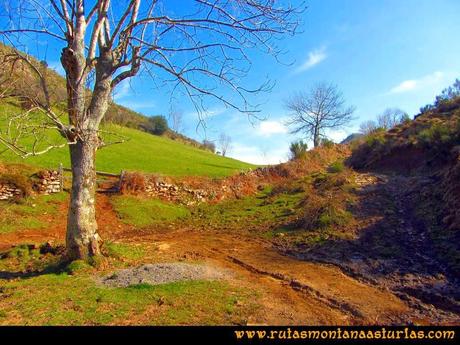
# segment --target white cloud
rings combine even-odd
[[[339,143],[347,137],[352,132],[341,129],[337,130],[328,130],[325,132],[326,136],[336,143]]]
[[[324,47],[323,47],[310,52],[309,51],[308,57],[296,70],[297,74],[305,71],[311,68],[320,63],[327,58],[327,55]]]
[[[268,121],[261,121],[257,130],[258,134],[266,137],[270,136],[274,134],[284,134],[288,132],[288,130],[284,124],[280,121],[275,121],[272,120]]]
[[[417,79],[412,79],[403,81],[389,90],[388,94],[392,94],[401,93],[412,91],[431,86],[436,85],[441,82],[444,78],[444,73],[438,71],[431,74],[422,77]]]
[[[288,152],[288,147],[282,147],[275,150],[262,150],[258,147],[254,146],[247,146],[236,142],[232,144],[232,149],[229,155],[230,157],[246,162],[259,165],[278,164],[287,160]]]
[[[204,120],[210,119],[210,118],[218,116],[226,112],[228,108],[220,107],[215,107],[217,108],[212,108],[202,112],[201,117]],[[196,111],[192,111],[184,114],[186,118],[188,118],[197,120],[199,119],[199,115]]]

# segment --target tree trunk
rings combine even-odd
[[[95,214],[95,202],[96,182],[95,159],[98,142],[97,134],[90,132],[83,140],[79,140],[76,144],[70,145],[70,151],[72,174],[73,175],[70,205],[68,217],[66,241],[67,255],[68,259],[72,260],[81,259],[85,260],[92,256],[100,254],[100,249],[101,239],[96,231],[98,230]]]
[[[313,137],[314,147],[316,147],[320,146],[320,140],[319,131],[318,131],[315,129]]]

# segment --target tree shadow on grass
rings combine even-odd
[[[7,251],[0,254],[0,260],[11,260],[11,270],[0,270],[0,280],[26,279],[48,274],[59,274],[64,272],[69,263],[69,262],[63,255],[63,246],[51,247],[47,247],[44,251],[39,254],[41,259],[46,260],[47,261],[37,260],[37,257],[29,257],[30,250],[35,247],[32,245],[23,245],[25,244],[14,247]],[[24,265],[28,268],[20,270],[18,266],[24,266]]]

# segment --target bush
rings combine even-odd
[[[304,157],[308,149],[308,144],[302,140],[297,141],[293,142],[290,145],[290,151],[291,159],[299,159]]]
[[[333,163],[328,167],[328,171],[331,173],[339,173],[343,171],[344,171],[345,167],[343,161],[340,160]]]
[[[327,148],[332,148],[335,144],[332,140],[325,138],[321,139],[320,147],[321,146]]]
[[[163,116],[159,115],[157,116],[153,116],[148,118],[148,122],[145,126],[146,131],[153,134],[157,135],[161,135],[163,134],[169,129],[168,126],[166,118]]]
[[[430,147],[435,147],[439,145],[443,145],[448,143],[452,140],[453,134],[450,128],[443,124],[435,124],[428,128],[423,130],[418,133],[417,137],[419,141],[423,146]]]
[[[216,149],[216,146],[214,142],[208,140],[204,140],[202,145],[205,150],[208,150],[214,153],[215,153]]]
[[[123,178],[121,182],[120,191],[122,194],[133,193],[139,193],[145,191],[146,183],[146,179],[144,175],[139,173],[134,172],[132,173],[126,173],[123,177]]]

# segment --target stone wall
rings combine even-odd
[[[9,183],[0,183],[0,200],[8,200],[21,197],[24,194],[23,191],[13,184]]]
[[[148,181],[145,186],[145,191],[149,196],[154,197],[158,197],[170,201],[179,202],[187,205],[191,205],[202,202],[206,201],[210,198],[210,193],[204,190],[196,189],[192,189],[182,185],[171,184],[166,182],[160,181]]]
[[[34,193],[39,194],[48,195],[53,193],[57,193],[61,191],[62,176],[60,172],[55,170],[44,170],[36,174],[30,181],[30,185],[28,189],[30,188]],[[13,182],[0,182],[0,200],[11,200],[23,197],[27,194],[23,190]]]
[[[60,172],[55,170],[45,170],[37,174],[39,181],[34,185],[34,189],[37,193],[46,195],[60,192],[62,190],[61,185],[62,177]]]

